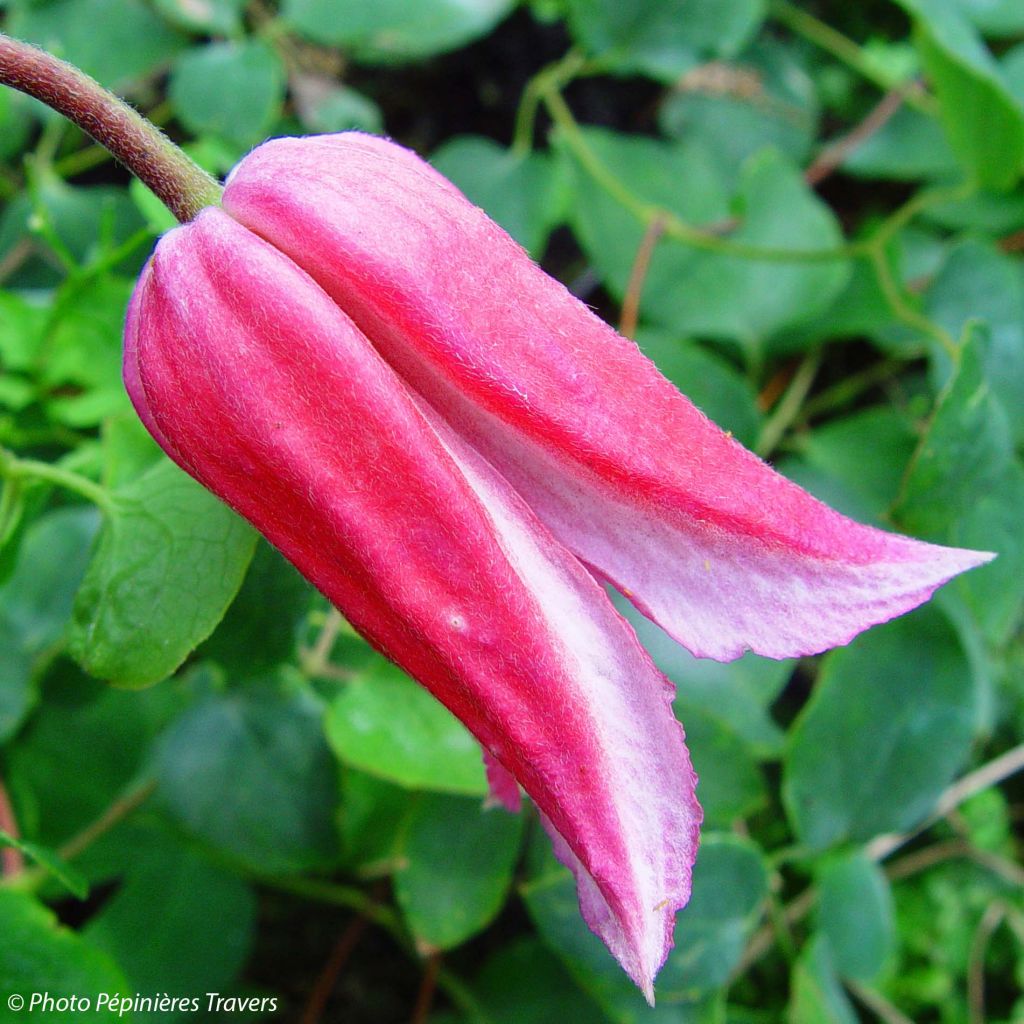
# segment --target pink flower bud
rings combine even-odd
[[[647,995],[671,945],[674,912],[687,901],[701,815],[683,734],[670,709],[671,690],[591,574],[610,580],[695,653],[728,659],[748,648],[776,657],[819,651],[925,601],[939,584],[989,556],[929,545],[852,523],[792,485],[717,429],[639,353],[532,263],[504,232],[412,153],[368,135],[345,135],[269,141],[241,162],[228,181],[223,210],[209,209],[162,239],[136,287],[126,326],[125,382],[139,415],[170,457],[254,524],[335,604],[361,633],[447,705],[481,741],[495,798],[515,806],[521,785],[541,810],[559,856],[576,874],[583,916]]]

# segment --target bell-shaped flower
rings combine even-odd
[[[358,133],[267,142],[243,160],[230,176],[222,204],[163,237],[137,285],[126,324],[125,381],[139,415],[170,457],[254,524],[341,610],[357,630],[449,707],[481,742],[494,796],[515,806],[520,785],[536,803],[561,859],[575,872],[583,916],[647,995],[671,945],[674,912],[687,901],[701,815],[683,733],[672,713],[670,688],[595,579],[608,580],[694,653],[728,660],[749,649],[777,658],[817,652],[920,604],[944,581],[990,556],[933,546],[851,522],[787,481],[713,425],[638,352],[537,267],[508,236],[419,158],[391,143]]]

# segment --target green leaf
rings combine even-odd
[[[384,134],[384,123],[382,111],[376,103],[361,93],[347,86],[336,86],[332,80],[309,76],[305,78],[293,76],[290,84],[297,112],[305,128],[314,133],[331,133],[356,129],[374,134]]]
[[[170,728],[156,751],[157,797],[175,821],[209,844],[264,874],[296,873],[333,862],[338,852],[333,814],[337,798],[336,768],[322,735],[322,706],[307,690],[290,687],[259,686],[211,697],[189,708]]]
[[[950,0],[896,0],[914,18],[917,44],[922,62],[939,98],[941,117],[952,147],[963,163],[983,186],[1005,190],[1013,186],[1024,171],[1024,109],[1010,91],[998,65],[965,15]]]
[[[879,406],[865,409],[822,425],[801,439],[801,453],[809,465],[836,480],[848,496],[838,502],[834,490],[828,497],[829,502],[855,518],[881,523],[899,492],[907,466],[914,453],[917,437],[913,424],[906,414],[891,406]]]
[[[767,792],[764,780],[749,748],[724,718],[701,709],[699,705],[683,697],[677,701],[676,712],[683,724],[693,765],[699,779],[698,796],[704,812],[705,828],[729,828],[736,820],[746,816],[767,803]]]
[[[103,459],[103,484],[109,488],[116,488],[136,479],[162,459],[162,451],[142,424],[133,409],[106,419],[101,426],[101,439]]]
[[[669,83],[704,58],[732,58],[741,50],[757,30],[765,14],[764,0],[720,0],[711,4],[690,0],[566,0],[570,28],[575,38],[589,54],[599,58],[604,65],[620,72],[640,72]]]
[[[6,370],[27,371],[32,370],[42,343],[48,318],[48,310],[15,292],[0,292],[0,361]]]
[[[33,102],[26,96],[11,89],[4,89],[0,96],[0,158],[8,160],[20,153],[29,137],[35,120]]]
[[[561,185],[554,163],[548,155],[535,152],[520,158],[490,140],[477,136],[460,136],[447,142],[432,155],[431,163],[462,190],[470,200],[480,206],[536,258],[541,257],[549,235],[560,219]]]
[[[706,79],[699,67],[684,79],[685,86],[669,94],[659,108],[659,126],[671,138],[694,140],[707,147],[717,160],[724,176],[735,188],[745,161],[767,148],[774,148],[799,165],[808,163],[817,130],[820,104],[805,56],[798,49],[763,35],[743,53],[741,62],[726,69],[716,64],[707,69]]]
[[[948,178],[957,172],[957,161],[940,126],[935,119],[907,106],[902,106],[885,125],[853,149],[843,161],[843,170],[858,177],[908,181],[923,179]]]
[[[183,996],[222,990],[235,980],[247,957],[255,924],[256,904],[250,888],[235,876],[212,865],[181,844],[167,839],[131,857],[121,886],[89,922],[82,935],[96,947],[107,951],[123,968],[133,991],[148,994],[164,991]],[[138,1011],[134,1015],[135,1022],[167,1020],[167,1013]]]
[[[314,591],[312,587],[284,557],[266,541],[260,540],[240,591],[212,636],[200,648],[198,656],[215,660],[226,669],[233,681],[254,678],[293,656],[300,626],[305,621]]]
[[[341,776],[339,825],[345,864],[360,873],[372,876],[392,871],[400,863],[400,850],[408,820],[419,798],[418,794],[378,779],[371,775],[351,769],[344,769]]]
[[[606,1024],[607,1018],[574,983],[558,962],[536,938],[521,938],[500,947],[486,963],[474,982],[474,991],[493,1024],[551,1024],[560,1020],[577,1024]]]
[[[983,352],[984,377],[1009,418],[1016,442],[1024,444],[1024,284],[1019,261],[1003,254],[993,245],[972,239],[963,241],[953,248],[927,292],[925,313],[955,338],[963,336],[970,322],[981,319],[988,330],[988,339]],[[943,357],[936,366],[944,383],[954,370],[948,359]]]
[[[360,0],[285,0],[282,12],[283,21],[293,29],[319,43],[341,46],[352,51],[357,60],[368,63],[384,63],[422,58],[455,49],[486,33],[511,10],[514,0],[419,0],[413,5],[404,0],[378,0],[370,5]]]
[[[26,1018],[46,1024],[58,1024],[87,1013],[56,1008],[56,999],[90,998],[89,1019],[106,1022],[131,1022],[131,1016],[119,1016],[115,1010],[97,1005],[99,994],[124,995],[131,991],[123,975],[107,954],[93,947],[69,929],[59,924],[52,912],[25,894],[0,887],[0,933],[4,938],[4,950],[0,960],[0,995],[6,1012],[9,999],[16,995],[24,999],[24,1009],[19,1013],[14,1005],[10,1004],[10,1022]],[[40,999],[47,993],[55,1002],[54,1007],[31,1004],[33,995]]]
[[[132,288],[132,281],[105,274],[88,282],[87,287],[73,280],[62,289],[57,300],[55,321],[48,333],[42,351],[41,382],[50,393],[46,403],[49,416],[72,427],[93,427],[111,414],[128,411],[128,401],[120,379],[122,338],[125,310]]]
[[[1006,468],[997,484],[990,491],[979,495],[953,526],[949,536],[949,543],[971,549],[990,550],[998,554],[995,560],[957,578],[954,584],[986,637],[992,643],[1001,646],[1007,643],[1019,628],[1024,617],[1024,533],[1021,529],[1021,510],[1024,506],[1024,465],[1016,458]]]
[[[170,462],[163,462],[115,493],[115,506],[105,520],[92,561],[75,601],[70,651],[86,670],[97,677],[128,686],[145,686],[168,677],[219,622],[239,588],[254,551],[256,535],[240,518]]]
[[[849,269],[844,261],[800,263],[758,260],[704,251],[664,237],[654,250],[642,293],[641,314],[677,333],[733,339],[754,354],[776,335],[814,317],[828,307],[848,278]],[[724,222],[738,211],[729,204],[716,163],[698,146],[686,143],[669,145],[652,140],[591,130],[584,132],[585,141],[602,163],[638,200],[667,209],[694,226]],[[782,250],[831,251],[841,244],[842,236],[833,214],[810,191],[795,168],[776,152],[767,150],[744,165],[738,202],[741,224],[726,237],[737,243]],[[636,217],[577,166],[572,215],[573,227],[593,264],[617,298],[625,294],[645,229]]]
[[[98,526],[98,516],[93,508],[77,507],[58,510],[38,519],[26,530],[12,574],[0,587],[0,648],[4,653],[0,675],[0,743],[10,737],[21,723],[34,701],[32,674],[39,656],[60,638],[70,618],[75,592],[86,568],[90,544]]]
[[[858,1024],[859,1018],[844,991],[835,970],[829,947],[821,935],[814,937],[805,947],[792,971],[790,1004],[787,1013],[787,1024]]]
[[[874,980],[880,973],[894,950],[896,941],[892,896],[888,880],[879,866],[862,852],[856,851],[826,861],[818,874],[818,924],[828,944],[835,967],[840,975],[866,982]]]
[[[330,704],[325,726],[328,740],[341,762],[403,787],[448,793],[483,796],[488,791],[479,745],[460,722],[436,699],[389,662],[379,658],[373,668],[360,674],[341,689]]]
[[[87,897],[89,889],[88,881],[62,858],[47,847],[17,838],[0,829],[0,847],[10,847],[18,850],[37,864],[46,872],[55,878],[73,895],[82,900]]]
[[[768,890],[767,871],[760,851],[755,844],[727,834],[706,834],[702,839],[693,876],[693,894],[689,904],[678,916],[676,940],[659,980],[659,992],[668,999],[712,991],[725,983],[741,957],[747,941],[759,919]]]
[[[169,95],[179,120],[195,135],[212,135],[240,145],[250,145],[262,140],[279,112],[284,97],[285,75],[281,60],[270,46],[257,40],[212,43],[191,49],[178,58],[173,69],[169,86]]]
[[[984,375],[980,331],[974,329],[960,350],[957,371],[940,394],[935,411],[908,470],[900,499],[894,510],[895,518],[915,532],[928,535],[938,535],[972,507],[978,499],[996,486],[1005,473],[1012,454],[1010,431],[1003,408],[994,397]]]
[[[135,236],[143,226],[143,222],[124,188],[106,185],[70,186],[45,166],[32,171],[33,189],[20,194],[7,206],[0,235],[0,251],[7,253],[17,244],[29,240],[39,244],[39,222],[42,217],[76,265],[86,265]],[[60,284],[63,278],[48,266],[47,285]],[[66,290],[72,292],[94,282],[71,279]],[[138,262],[125,260],[133,273],[138,267]]]
[[[245,0],[176,0],[155,0],[155,6],[159,13],[174,25],[193,33],[202,33],[217,36],[231,36],[236,34],[241,27],[241,20],[245,5]]]
[[[84,676],[71,662],[61,660],[47,675],[39,708],[5,752],[21,833],[33,842],[56,849],[96,820],[127,793],[136,793],[155,737],[181,705],[183,692],[170,687],[153,688],[140,694],[117,690]],[[92,879],[87,862],[91,850],[74,866]]]
[[[75,65],[115,91],[121,91],[133,81],[168,63],[179,49],[185,45],[185,39],[154,14],[143,0],[49,0],[40,4],[29,0],[14,0],[5,30],[12,35],[36,44]]]
[[[757,405],[757,395],[751,383],[723,359],[695,344],[682,341],[667,332],[648,328],[640,331],[637,340],[642,351],[655,362],[661,372],[722,429],[729,431],[744,445],[753,446],[761,427],[762,417]]]
[[[972,740],[976,706],[972,673],[960,641],[947,619],[933,607],[926,607],[866,633],[826,657],[814,694],[794,726],[784,764],[783,797],[798,840],[814,850],[845,841],[865,841],[882,832],[905,830],[919,823],[932,809],[939,795],[963,762]]]
[[[408,822],[401,853],[406,863],[395,875],[395,895],[409,928],[422,948],[448,949],[458,945],[484,928],[499,912],[511,885],[513,869],[518,856],[523,823],[522,815],[510,814],[502,809],[483,810],[479,800],[435,794],[421,796]]]
[[[993,37],[1015,36],[1024,33],[1024,10],[1017,0],[957,0],[961,9],[983,34]]]

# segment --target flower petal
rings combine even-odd
[[[161,240],[134,303],[126,372],[133,394],[171,456],[254,524],[379,648],[430,690],[467,725],[498,765],[522,784],[572,855],[587,913],[610,948],[645,992],[670,947],[674,911],[687,900],[701,814],[681,728],[670,710],[671,689],[586,569],[552,537],[504,480],[423,402],[415,399],[344,313],[294,263],[220,211],[209,210]]]
[[[671,385],[641,353],[537,267],[511,238],[418,157],[385,140],[351,134],[270,141],[246,157],[230,176],[223,203],[226,212],[291,256],[353,317],[387,361],[505,476],[559,540],[697,655],[729,660],[749,649],[776,658],[816,653],[919,605],[950,577],[990,559],[988,554],[938,547],[857,524],[825,506],[724,434]]]

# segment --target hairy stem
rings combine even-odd
[[[190,221],[203,207],[219,204],[222,187],[139,113],[80,70],[25,42],[0,34],[0,82],[34,97],[65,116],[109,151],[156,194],[180,222]]]

